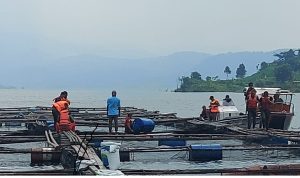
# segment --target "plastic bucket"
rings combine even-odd
[[[135,134],[142,133],[151,133],[155,126],[155,124],[153,120],[146,118],[137,118],[139,119],[135,119],[133,123],[133,127],[132,127]]]

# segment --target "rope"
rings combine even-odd
[[[87,133],[85,132],[84,138],[82,140],[80,144],[80,147],[77,153],[77,154],[74,164],[74,169],[73,174],[76,175],[78,174],[80,170],[79,169],[79,168],[81,164],[82,160],[80,160],[78,165],[76,165],[76,160],[77,160],[79,156],[79,152],[80,150],[83,146],[84,142],[86,139]],[[93,139],[93,135],[98,127],[99,125],[99,124],[98,122],[94,130],[92,131],[90,139],[87,142],[87,146],[88,144],[89,146],[89,142]],[[83,157],[87,152],[88,147],[86,146],[84,149]]]

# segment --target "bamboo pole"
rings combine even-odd
[[[298,175],[300,172],[300,168],[295,168],[275,169],[257,169],[237,168],[223,168],[221,169],[188,169],[182,170],[176,169],[170,170],[149,170],[141,169],[143,170],[125,169],[119,169],[126,175],[166,175],[187,174],[213,174],[217,173],[221,174],[226,173],[237,174],[242,173],[240,174],[259,175],[270,175],[275,174],[284,175],[282,174],[289,175]]]

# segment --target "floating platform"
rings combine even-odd
[[[268,150],[280,150],[291,151],[300,149],[300,131],[286,131],[275,129],[270,129],[266,131],[262,129],[246,129],[238,126],[245,121],[245,116],[241,116],[233,118],[228,118],[217,122],[201,121],[196,117],[182,118],[176,116],[176,113],[164,113],[162,114],[157,111],[149,111],[132,107],[122,107],[120,121],[122,124],[128,112],[133,113],[133,118],[149,118],[153,120],[156,125],[174,126],[178,130],[156,132],[156,130],[149,134],[123,134],[125,133],[111,134],[95,130],[91,131],[65,132],[58,134],[51,132],[48,127],[47,122],[52,120],[51,107],[39,107],[5,108],[0,108],[0,123],[9,123],[18,122],[26,125],[27,129],[15,131],[0,131],[0,144],[35,142],[44,142],[48,143],[48,148],[22,149],[9,149],[4,147],[0,149],[0,154],[9,154],[22,153],[31,154],[33,164],[39,164],[48,161],[54,164],[58,159],[64,167],[64,170],[26,171],[0,171],[0,175],[59,175],[72,174],[95,175],[102,174],[101,172],[110,171],[104,166],[95,146],[99,148],[100,142],[109,141],[120,141],[124,142],[131,141],[148,141],[157,142],[157,147],[151,148],[145,148],[141,147],[137,148],[126,147],[119,150],[122,157],[126,157],[127,161],[131,161],[129,154],[138,152],[146,154],[152,152],[190,152],[192,147],[187,145],[187,141],[236,140],[240,140],[244,143],[249,142],[252,144],[238,145],[222,145],[216,150],[220,156],[220,151],[238,151],[249,150],[253,151],[257,150],[261,151]],[[177,170],[132,170],[126,169],[120,170],[127,175],[136,175],[193,174],[243,174],[261,175],[278,174],[283,174],[292,175],[300,173],[300,165],[279,165],[282,167],[268,166],[263,165],[255,168],[209,169]],[[106,108],[71,108],[71,114],[75,117],[76,124],[93,128],[98,127],[108,127],[106,112]],[[76,163],[81,163],[82,161],[90,164],[83,168],[76,170]],[[210,149],[202,147],[198,145],[194,146],[201,154]],[[218,159],[222,159],[219,155]]]

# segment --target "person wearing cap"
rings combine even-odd
[[[116,97],[117,93],[114,89],[112,92],[112,96],[111,97],[107,99],[107,114],[109,121],[109,132],[111,135],[112,131],[112,122],[114,119],[114,125],[116,134],[118,131],[118,118],[120,115],[120,110],[121,108],[120,103],[120,99]]]

